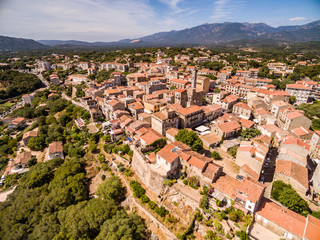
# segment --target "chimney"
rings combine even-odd
[[[192,79],[192,87],[196,89],[197,75],[198,70],[195,68],[195,71],[194,69],[192,76],[193,74]]]

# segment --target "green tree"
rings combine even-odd
[[[235,146],[231,147],[228,151],[228,152],[231,156],[236,157],[237,153],[238,146]]]
[[[176,140],[184,143],[190,147],[191,149],[192,150],[198,152],[202,150],[203,148],[203,143],[201,139],[199,137],[194,131],[189,131],[186,129],[181,129],[183,130],[179,130],[179,131],[175,137]]]
[[[292,104],[296,103],[296,97],[294,96],[290,96],[289,101],[290,104]]]
[[[100,197],[106,199],[113,199],[119,202],[120,201],[124,198],[125,194],[125,189],[122,185],[121,180],[116,176],[112,176],[99,185],[96,194]]]
[[[209,205],[209,200],[207,195],[204,195],[201,200],[200,203],[200,208],[204,209],[208,209]]]
[[[134,180],[133,180],[130,182],[130,186],[133,192],[135,197],[140,198],[144,193],[145,195],[145,189],[142,187],[140,183]]]
[[[30,138],[27,145],[31,150],[36,151],[40,151],[44,149],[46,145],[45,142],[45,137],[43,136],[38,136],[40,137],[36,137]]]
[[[260,135],[261,135],[261,131],[257,129],[254,129],[248,128],[243,130],[242,130],[240,134],[243,138],[248,139],[254,138]]]
[[[213,151],[211,154],[211,158],[216,159],[214,160],[218,160],[222,159],[220,154],[216,151]]]
[[[137,215],[133,213],[129,214],[122,210],[116,213],[111,219],[106,220],[102,226],[99,234],[95,240],[121,239],[126,240],[124,239],[141,240],[146,239],[145,231],[146,227],[142,219]]]

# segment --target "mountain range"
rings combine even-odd
[[[115,42],[90,42],[71,40],[67,41],[57,40],[42,40],[36,41],[29,39],[22,39],[0,36],[0,50],[5,51],[9,51],[35,49],[42,49],[52,47],[58,47],[69,48],[73,46],[92,47],[99,47],[152,46],[171,45],[173,46],[185,44],[200,45],[210,45],[223,44],[241,40],[256,40],[267,39],[271,41],[294,42],[320,41],[320,20],[303,25],[289,26],[282,26],[275,28],[263,23],[242,23],[232,22],[205,24],[182,30],[175,30],[167,32],[161,32],[135,39],[125,39]]]

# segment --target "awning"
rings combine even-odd
[[[133,142],[132,141],[128,136],[126,137],[129,142]]]

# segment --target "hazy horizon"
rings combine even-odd
[[[116,41],[129,38],[137,38],[155,33],[189,28],[208,23],[238,22],[265,23],[273,27],[293,25],[302,25],[320,19],[320,2],[315,0],[297,1],[277,1],[273,0],[265,1],[243,0],[218,0],[214,1],[204,0],[199,1],[185,0],[121,0],[117,1],[107,0],[76,0],[64,1],[32,0],[28,1],[18,0],[14,1],[2,0],[0,4],[0,34],[5,36],[43,40],[72,40],[92,42],[100,41],[105,42]]]

